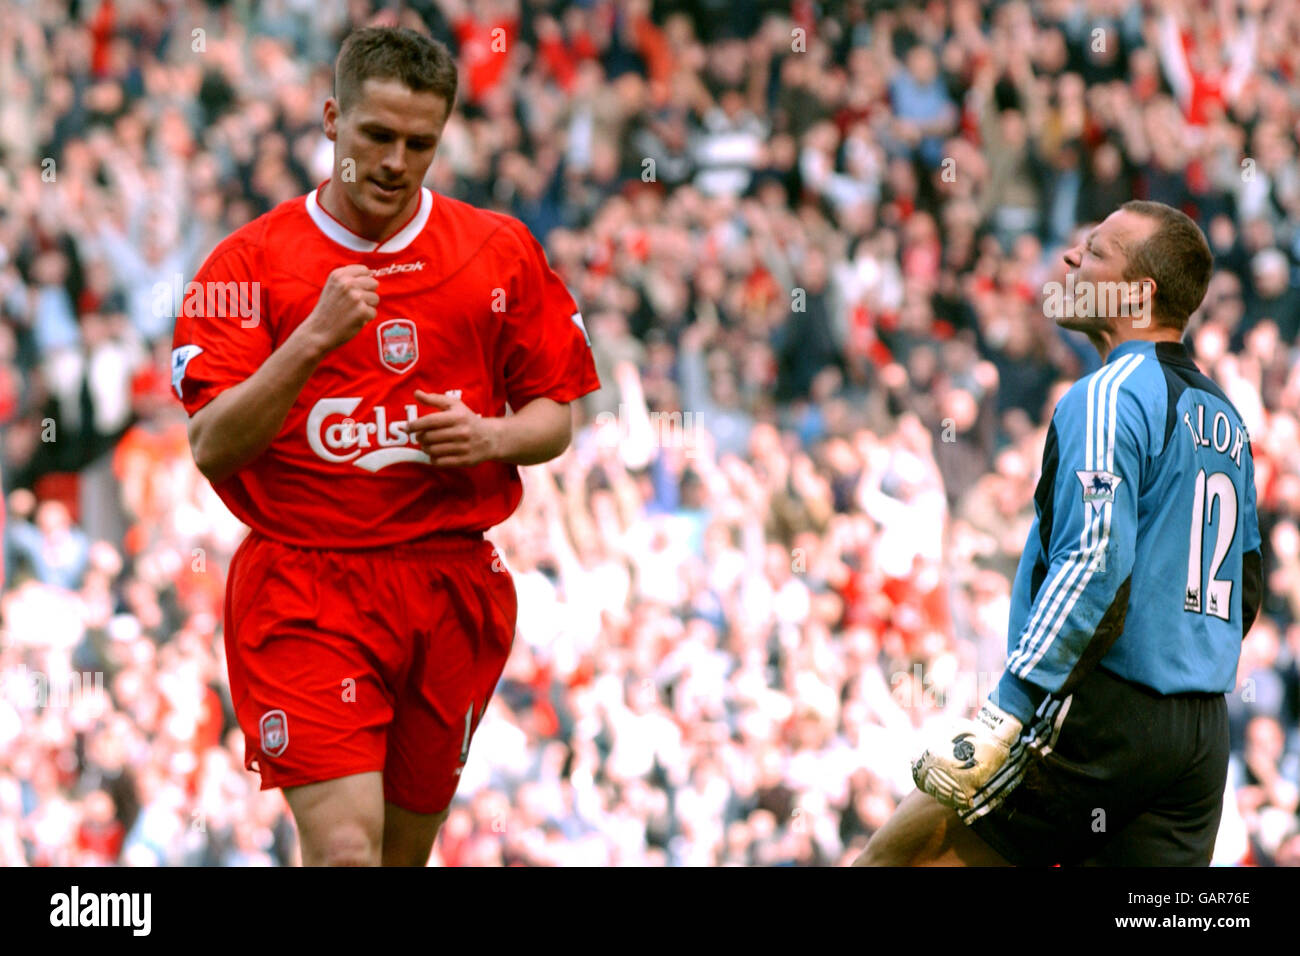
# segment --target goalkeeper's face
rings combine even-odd
[[[448,111],[445,99],[434,92],[415,92],[398,80],[372,78],[364,80],[355,100],[344,107],[332,97],[325,104],[324,131],[335,144],[333,178],[367,234],[413,214],[420,201],[420,189],[445,127]]]
[[[1066,294],[1073,301],[1056,320],[1062,327],[1087,333],[1115,330],[1121,323],[1132,323],[1143,328],[1149,321],[1154,287],[1150,278],[1144,281],[1127,279],[1130,251],[1139,245],[1155,231],[1156,224],[1148,218],[1126,210],[1117,210],[1095,227],[1083,233],[1076,245],[1065,252],[1064,259],[1067,266]]]

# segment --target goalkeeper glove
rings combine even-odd
[[[964,719],[941,740],[934,743],[912,764],[913,779],[918,787],[949,808],[960,811],[970,809],[973,802],[1007,760],[1011,748],[1022,730],[1022,722],[986,699],[974,720]]]

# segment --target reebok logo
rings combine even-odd
[[[426,262],[422,260],[410,263],[395,264],[376,270],[371,274],[376,278],[398,273],[402,273],[422,271]]]

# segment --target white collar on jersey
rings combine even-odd
[[[419,209],[405,226],[381,244],[355,234],[322,208],[317,199],[319,187],[306,196],[306,209],[313,222],[328,238],[352,251],[368,253],[385,253],[396,252],[406,248],[423,230],[432,212],[433,196],[430,189],[422,187]]]

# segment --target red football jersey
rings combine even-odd
[[[494,461],[467,468],[435,468],[406,431],[406,422],[435,410],[416,401],[414,391],[449,392],[482,416],[500,416],[541,396],[566,404],[600,387],[586,332],[576,301],[549,267],[540,244],[520,222],[423,189],[419,210],[407,225],[381,244],[355,235],[318,205],[317,192],[283,203],[218,244],[184,292],[173,338],[172,386],[191,416],[222,391],[247,379],[313,310],[331,270],[357,262],[375,270],[380,298],[377,317],[348,342],[328,355],[307,382],[273,442],[260,456],[214,488],[234,514],[251,527],[286,543],[323,548],[371,547],[410,541],[438,532],[483,531],[505,520],[517,506],[523,492],[515,465]]]

